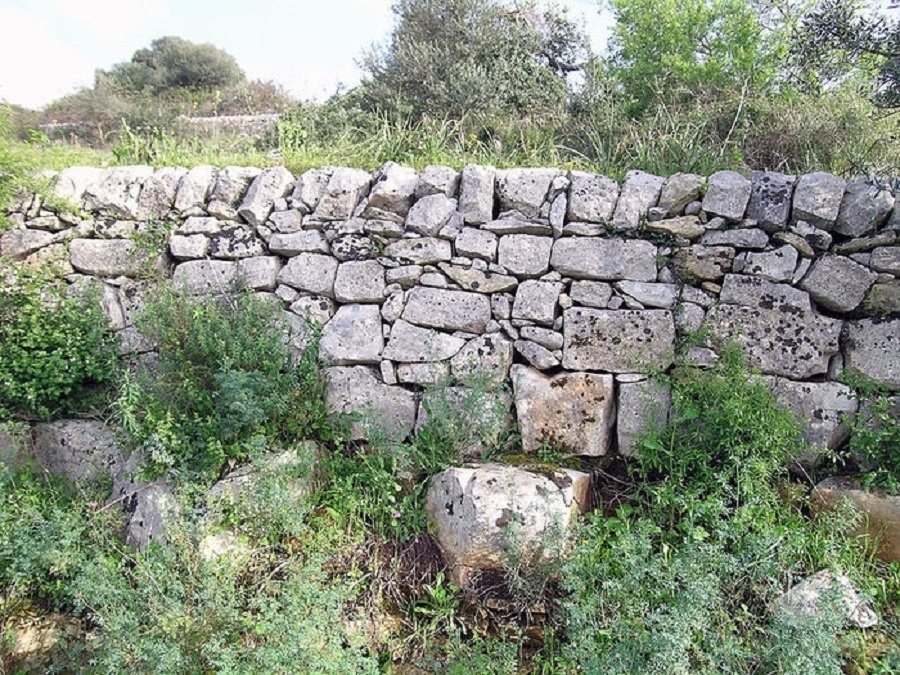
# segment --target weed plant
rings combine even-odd
[[[900,494],[900,401],[896,396],[891,396],[886,388],[858,373],[851,373],[844,379],[855,388],[860,399],[860,413],[850,420],[845,420],[853,427],[848,448],[863,469],[862,481],[865,486],[881,488],[894,495]]]

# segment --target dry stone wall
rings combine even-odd
[[[864,180],[814,173],[798,177],[769,172],[658,176],[632,170],[622,184],[601,175],[561,170],[427,167],[422,173],[390,162],[373,174],[353,168],[316,168],[296,177],[283,168],[69,168],[55,176],[55,195],[79,207],[79,216],[53,209],[34,195],[23,196],[10,216],[14,226],[0,236],[0,254],[33,267],[60,266],[73,284],[101,283],[104,307],[127,352],[146,353],[154,347],[133,329],[132,313],[149,291],[148,266],[162,267],[175,284],[196,295],[225,293],[242,283],[270,299],[299,351],[310,339],[309,321],[321,327],[320,357],[327,368],[331,408],[364,413],[353,434],[363,439],[375,423],[397,439],[415,430],[424,389],[441,384],[509,392],[526,453],[546,445],[576,455],[630,454],[645,427],[665,422],[669,391],[650,375],[681,363],[711,365],[725,341],[740,343],[753,366],[769,377],[773,392],[806,423],[808,441],[821,448],[834,448],[847,437],[841,416],[857,409],[851,390],[835,380],[844,368],[853,368],[895,390],[900,389],[900,213],[891,192]],[[170,224],[165,254],[155,261],[135,239],[161,223]],[[705,331],[706,342],[677,353],[680,338]]]

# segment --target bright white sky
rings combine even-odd
[[[92,85],[94,70],[129,60],[135,51],[161,36],[174,35],[199,43],[211,43],[233,55],[250,79],[274,80],[300,99],[322,99],[334,92],[339,83],[352,87],[361,77],[355,62],[367,47],[386,38],[392,26],[391,0],[0,0],[0,100],[36,109],[79,88]],[[571,17],[584,20],[596,50],[603,50],[606,32],[597,0],[560,0],[559,5],[570,8]]]

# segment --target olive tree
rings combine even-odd
[[[469,113],[486,115],[505,114],[538,117],[564,109],[568,92],[567,74],[580,69],[590,54],[586,34],[562,10],[525,1],[513,3],[502,0],[398,0],[393,7],[397,22],[387,42],[372,49],[361,64],[367,76],[361,87],[364,98],[375,109],[403,111],[415,117],[426,115],[459,118]]]

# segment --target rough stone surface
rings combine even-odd
[[[604,239],[594,237],[582,238],[567,238],[560,238],[554,243],[550,261],[556,271],[563,275],[579,279],[610,280],[655,281],[657,276],[656,261],[656,246],[649,242],[638,240]]]
[[[153,175],[153,168],[148,166],[123,166],[110,168],[106,170],[101,181],[90,186],[85,192],[85,205],[87,209],[127,220],[137,219],[140,214],[139,197],[143,182]]]
[[[560,359],[556,356],[547,348],[533,341],[524,339],[516,339],[514,343],[515,351],[520,354],[522,358],[537,370],[542,371],[553,369],[560,365]]]
[[[174,258],[183,260],[204,258],[209,253],[209,238],[202,234],[188,235],[182,235],[172,234],[169,239],[169,251]]]
[[[600,308],[606,308],[612,296],[612,286],[608,283],[592,281],[573,281],[570,290],[569,294],[573,302],[584,306]]]
[[[326,169],[310,169],[302,174],[296,181],[290,200],[294,208],[299,210],[306,214],[313,212],[316,208],[327,188],[333,171]]]
[[[278,275],[279,282],[306,292],[331,298],[334,298],[334,282],[339,262],[330,256],[312,253],[301,253],[295,257],[291,258]]]
[[[708,246],[730,246],[738,248],[751,249],[764,249],[769,243],[769,238],[764,230],[755,228],[742,228],[730,230],[712,230],[706,231],[701,241],[702,244]]]
[[[396,369],[396,377],[400,383],[424,386],[446,386],[449,380],[449,364],[445,361],[440,362],[408,363],[400,363]],[[417,427],[422,424],[422,410],[421,403],[417,420]]]
[[[315,218],[325,221],[336,221],[347,220],[352,216],[357,205],[368,192],[371,181],[371,177],[366,171],[341,167],[335,169],[331,176],[314,212]]]
[[[729,275],[725,279],[721,294],[722,304],[708,311],[706,322],[713,334],[726,341],[732,340],[740,345],[751,364],[765,373],[796,379],[804,379],[827,373],[829,359],[838,353],[838,340],[842,325],[841,321],[813,313],[808,293],[785,284],[776,284],[760,278]]]
[[[403,320],[425,327],[430,327],[450,331],[463,331],[471,333],[482,333],[491,317],[490,302],[486,296],[472,293],[423,287],[418,287],[410,290],[402,316]]]
[[[217,176],[217,169],[209,165],[200,165],[189,170],[179,181],[174,203],[174,208],[183,215],[192,216],[206,215],[205,207],[209,193],[212,188]]]
[[[277,256],[254,256],[237,261],[237,276],[240,282],[248,288],[259,291],[274,291],[277,286],[277,278],[282,266],[281,259]]]
[[[238,220],[239,216],[237,207],[245,195],[250,184],[262,173],[261,169],[253,167],[247,167],[227,166],[218,172],[209,199],[207,210],[212,216],[225,220]]]
[[[34,459],[41,468],[56,476],[65,478],[77,484],[96,485],[116,474],[125,460],[114,430],[99,421],[62,419],[53,422],[36,424],[32,432]]]
[[[560,171],[553,169],[543,169],[515,168],[498,171],[496,175],[496,191],[499,201],[501,211],[513,210],[517,211],[527,218],[535,218],[541,216],[541,208],[544,203],[554,179],[560,175]]]
[[[863,599],[854,587],[848,577],[841,575],[836,576],[828,570],[823,570],[799,582],[780,597],[778,603],[781,608],[795,614],[818,614],[823,611],[822,604],[829,595],[837,593],[838,608],[844,619],[859,628],[869,628],[878,624],[878,618],[870,604]]]
[[[9,230],[0,234],[0,254],[7,258],[15,260],[23,258],[54,242],[54,235],[48,231],[21,228]]]
[[[798,262],[798,250],[788,244],[777,249],[766,252],[747,252],[742,273],[761,277],[774,282],[789,282],[792,278]]]
[[[334,283],[334,297],[338,302],[349,303],[380,303],[384,300],[385,288],[384,269],[378,261],[372,260],[352,261],[342,263],[338,266]]]
[[[185,262],[177,266],[173,275],[173,285],[180,288],[193,295],[202,295],[226,293],[231,291],[239,278],[238,266],[235,262],[227,261],[197,260]]]
[[[619,382],[617,386],[617,437],[619,454],[625,456],[633,456],[639,452],[638,442],[650,432],[663,430],[667,424],[671,402],[671,388],[664,382],[654,379],[643,379],[633,382]]]
[[[642,171],[635,170],[627,172],[611,222],[616,230],[633,230],[637,228],[651,207],[655,206],[660,195],[665,179]]]
[[[539,324],[552,326],[557,314],[559,296],[564,287],[562,283],[527,280],[518,285],[512,310],[512,319],[520,319],[533,321]]]
[[[830,310],[842,312],[850,312],[860,304],[878,275],[846,257],[829,255],[817,260],[800,283],[800,287],[808,292],[817,303]]]
[[[264,242],[255,235],[254,230],[241,224],[223,229],[211,237],[209,250],[212,257],[222,259],[238,259],[262,255],[267,251]]]
[[[264,170],[253,180],[238,211],[239,215],[252,226],[256,227],[265,223],[272,211],[276,200],[284,198],[292,191],[294,182],[293,176],[286,168],[279,166],[275,166]]]
[[[626,311],[615,311],[580,308],[572,308],[564,312],[564,329],[563,366],[570,370],[595,370],[617,373],[646,372],[650,370],[664,370],[672,363],[674,352],[674,321],[671,312],[663,310]]]
[[[482,271],[472,268],[463,268],[458,266],[441,263],[439,266],[443,273],[460,286],[463,290],[486,294],[500,293],[515,290],[519,282],[515,277]]]
[[[319,358],[324,362],[331,365],[340,366],[363,364],[379,364],[384,346],[380,308],[375,305],[349,304],[339,307],[329,322],[324,326],[319,347]]]
[[[138,200],[136,216],[138,220],[164,219],[172,209],[177,191],[179,181],[187,173],[187,169],[179,167],[163,167],[156,171],[144,181]]]
[[[549,268],[551,249],[553,245],[553,240],[547,237],[541,237],[522,234],[512,234],[500,238],[498,249],[498,262],[512,274],[518,277],[531,278],[539,276],[547,272]]]
[[[751,193],[751,182],[739,173],[732,171],[720,171],[709,176],[706,194],[702,203],[702,207],[708,214],[724,218],[728,221],[735,222],[743,219]]]
[[[426,236],[435,236],[446,225],[457,208],[457,201],[442,194],[432,194],[422,198],[409,209],[406,218],[406,227],[410,230]]]
[[[674,307],[679,295],[679,289],[676,284],[654,283],[628,281],[622,281],[615,284],[616,290],[632,298],[645,307],[654,308],[670,309]]]
[[[866,535],[871,538],[879,537],[879,547],[876,554],[882,560],[888,562],[900,561],[900,496],[887,494],[877,491],[863,489],[857,481],[851,478],[834,477],[826,479],[818,484],[813,491],[811,496],[814,506],[823,509],[836,508],[844,499],[849,499],[864,516],[846,536]]]
[[[563,346],[563,337],[561,333],[550,329],[537,326],[524,326],[520,331],[520,335],[523,340],[528,340],[536,343],[548,350],[552,351],[561,350]]]
[[[133,493],[126,525],[126,543],[138,551],[144,551],[153,541],[164,545],[167,540],[166,530],[171,527],[181,510],[177,500],[168,485],[162,479],[143,486],[140,490]]]
[[[801,177],[797,182],[794,194],[792,214],[792,222],[803,221],[830,232],[833,228],[838,216],[846,184],[845,180],[824,172],[815,172]]]
[[[604,176],[582,172],[572,171],[570,175],[570,184],[568,196],[567,215],[569,221],[577,221],[597,223],[608,223],[612,218],[619,193],[619,187],[616,181]]]
[[[834,231],[847,236],[860,237],[869,233],[881,225],[892,211],[895,201],[894,195],[887,189],[871,184],[868,178],[861,177],[852,180],[847,183],[837,220],[834,227]]]
[[[684,173],[676,173],[668,178],[663,185],[657,206],[662,209],[668,217],[680,216],[687,205],[699,199],[701,187],[705,177],[694,174]]]
[[[97,276],[106,277],[128,276],[133,277],[139,275],[148,260],[147,254],[139,250],[134,241],[125,239],[105,240],[81,239],[73,239],[69,244],[69,253],[72,266],[80,272]]]
[[[650,232],[666,234],[676,237],[683,237],[689,240],[695,240],[704,235],[706,229],[700,222],[696,216],[685,216],[649,222],[645,226],[646,231]]]
[[[426,196],[434,194],[442,194],[448,197],[456,195],[459,187],[460,179],[460,172],[450,167],[429,164],[419,176],[415,192],[416,197],[420,199]]]
[[[451,372],[455,380],[464,385],[492,389],[500,387],[506,380],[513,358],[512,341],[499,334],[487,334],[468,341],[450,360]]]
[[[402,440],[410,434],[415,426],[417,405],[415,394],[399,387],[386,385],[378,380],[373,370],[366,366],[332,367],[326,369],[327,384],[326,399],[330,410],[339,413],[358,413],[363,417],[353,421],[350,432],[351,440],[366,440],[374,430],[392,440]]]
[[[524,453],[536,453],[543,445],[571,455],[603,456],[610,450],[612,430],[616,419],[616,410],[613,376],[606,374],[575,372],[549,376],[525,366],[515,364],[510,370]]]
[[[488,222],[493,218],[494,200],[494,188],[496,171],[493,167],[473,165],[468,165],[463,169],[461,179],[461,191],[458,205],[458,209],[466,224],[479,224]]]
[[[427,328],[417,326],[400,319],[395,322],[392,327],[389,341],[383,355],[385,359],[399,362],[416,363],[440,361],[450,358],[457,354],[466,343],[465,339]]]
[[[534,565],[558,559],[566,549],[567,533],[578,513],[587,511],[590,478],[587,474],[565,469],[553,472],[537,471],[494,464],[450,468],[434,476],[426,496],[426,511],[452,578],[458,585],[465,587],[473,569],[499,569],[512,564],[513,558]]]
[[[268,247],[271,252],[290,257],[303,252],[328,253],[330,249],[327,240],[321,232],[316,230],[308,230],[289,233],[274,233],[269,240]]]
[[[443,239],[424,237],[399,240],[392,243],[384,249],[384,255],[397,260],[404,264],[427,265],[450,260],[452,256],[452,248],[450,242]]]
[[[883,316],[895,314],[900,314],[900,280],[894,279],[888,281],[875,283],[870,289],[863,303],[863,310],[867,313],[879,316]]]
[[[697,245],[678,250],[672,259],[672,266],[679,278],[688,283],[696,283],[705,281],[718,282],[730,271],[735,254],[735,249],[725,246],[713,246]]]
[[[784,229],[789,221],[794,187],[797,177],[776,172],[751,171],[751,194],[747,213],[748,217],[756,221],[761,228],[768,232],[772,232]]]
[[[454,243],[456,249],[457,255],[483,259],[484,261],[492,262],[496,260],[498,243],[498,238],[494,233],[488,232],[480,229],[468,227],[464,227],[457,236]]]
[[[886,246],[876,248],[872,251],[872,255],[870,263],[871,268],[878,272],[893,274],[895,276],[900,278],[900,246]]]
[[[377,171],[374,175],[368,202],[362,214],[363,218],[391,220],[402,223],[408,214],[414,198],[415,189],[418,182],[418,176],[415,170],[409,167],[405,167],[393,162],[388,162]]]
[[[843,343],[846,368],[856,370],[878,382],[894,390],[900,389],[900,319],[866,319],[847,323]]]

